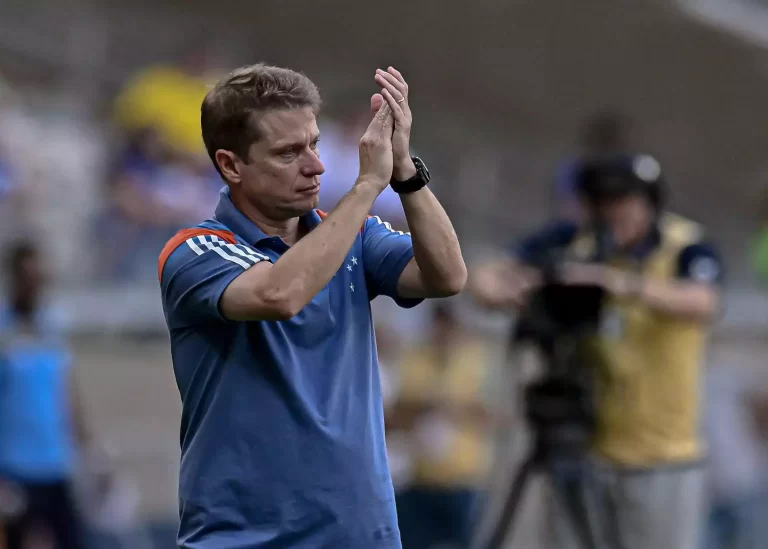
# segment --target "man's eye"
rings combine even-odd
[[[317,149],[319,141],[320,140],[318,140],[311,143],[311,149],[313,150]]]
[[[290,159],[296,156],[296,155],[295,151],[291,150],[287,150],[280,153],[279,154],[280,157],[286,159]]]

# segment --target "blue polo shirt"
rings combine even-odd
[[[380,381],[370,302],[377,295],[391,296],[403,307],[416,305],[418,300],[398,300],[396,290],[398,277],[413,256],[411,236],[393,230],[378,218],[368,218],[337,275],[296,317],[286,321],[231,322],[223,318],[218,304],[226,286],[246,269],[262,261],[276,262],[289,248],[280,238],[267,236],[237,210],[224,189],[214,218],[172,240],[161,255],[160,276],[164,311],[171,338],[173,366],[182,401],[179,547],[187,549],[347,549],[399,549],[400,544],[392,486],[386,454]],[[315,210],[300,219],[311,230],[323,220]]]

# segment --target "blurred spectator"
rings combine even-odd
[[[218,200],[218,191],[224,185],[211,165],[202,142],[200,124],[200,108],[208,88],[207,82],[219,72],[209,48],[203,46],[190,49],[177,65],[155,65],[140,71],[127,84],[115,100],[115,119],[121,142],[116,164],[110,178],[106,215],[100,219],[97,231],[104,246],[101,263],[103,274],[109,278],[126,279],[154,272],[157,255],[165,242],[181,227],[196,223],[211,216]]]
[[[109,200],[105,218],[100,219],[99,235],[104,246],[102,265],[110,277],[121,279],[129,278],[141,273],[150,273],[154,276],[157,256],[165,242],[181,227],[202,221],[212,215],[223,183],[207,159],[198,162],[196,157],[173,155],[153,129],[145,129],[134,134],[133,138],[120,156],[108,188]]]
[[[430,549],[442,543],[461,548],[469,546],[473,532],[474,512],[482,494],[491,462],[492,413],[489,402],[489,392],[495,381],[485,341],[463,328],[448,306],[436,306],[434,314],[431,338],[425,345],[407,351],[397,369],[399,389],[396,402],[385,417],[388,428],[388,439],[397,439],[401,462],[406,449],[410,454],[412,475],[409,483],[399,486],[396,497],[403,549]]]
[[[6,244],[12,239],[19,236],[20,230],[24,223],[23,217],[24,207],[24,193],[18,173],[12,166],[8,157],[0,146],[0,236],[0,246]]]
[[[14,239],[25,233],[28,228],[25,203],[27,198],[19,168],[12,161],[12,156],[4,139],[8,137],[3,132],[0,136],[0,247],[4,247]],[[17,107],[17,98],[9,84],[0,78],[0,126],[4,125],[11,111]]]
[[[321,157],[326,170],[321,179],[320,208],[326,211],[331,211],[354,184],[359,174],[359,141],[372,117],[371,113],[366,110],[360,110],[342,117],[339,122],[329,119],[320,120],[321,139],[320,144]],[[389,186],[375,201],[371,214],[379,216],[398,230],[407,230],[404,213],[399,196]]]
[[[707,428],[709,448],[709,465],[711,508],[705,540],[705,549],[757,549],[765,546],[768,535],[768,524],[765,519],[768,515],[768,449],[764,430],[768,423],[768,401],[765,394],[760,394],[753,388],[761,386],[759,374],[747,368],[716,364],[711,368],[708,378],[708,393]]]
[[[60,334],[53,314],[44,301],[44,292],[47,282],[43,255],[32,243],[19,243],[12,248],[5,264],[8,270],[8,296],[0,311],[0,477],[2,483],[16,488],[10,492],[22,497],[14,515],[7,523],[8,549],[21,549],[28,538],[37,536],[41,527],[50,532],[58,549],[81,549],[83,540],[76,505],[71,492],[77,461],[77,445],[89,443],[89,437],[82,420],[81,409],[74,387],[72,359]]]
[[[116,99],[115,106],[115,117],[118,128],[129,135],[151,128],[155,130],[163,144],[177,154],[205,156],[205,150],[201,139],[200,118],[200,107],[208,88],[208,83],[217,79],[218,70],[209,47],[194,47],[184,54],[180,63],[150,66],[138,72],[128,83]]]
[[[400,393],[400,378],[397,366],[402,357],[403,343],[396,328],[387,320],[374,317],[376,339],[379,362],[379,371],[381,380],[382,396],[385,417],[389,416],[397,404]],[[395,491],[410,482],[412,473],[413,463],[411,456],[410,444],[407,437],[402,436],[402,433],[388,431],[386,435],[387,453],[390,470]]]
[[[558,218],[569,221],[581,222],[583,216],[582,208],[575,190],[575,171],[579,164],[594,157],[615,153],[625,152],[628,146],[629,122],[625,116],[617,112],[606,110],[594,113],[583,122],[578,138],[578,149],[575,156],[566,160],[560,167],[555,183],[553,198],[554,213]]]

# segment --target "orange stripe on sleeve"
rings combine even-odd
[[[198,236],[205,236],[214,235],[231,244],[237,244],[235,234],[229,231],[200,228],[182,229],[167,242],[160,254],[158,262],[158,278],[162,281],[162,273],[169,258],[175,250],[190,238]]]

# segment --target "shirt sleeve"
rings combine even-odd
[[[184,324],[214,320],[225,320],[220,309],[220,300],[225,290],[232,281],[246,270],[263,261],[269,261],[268,257],[243,244],[232,244],[212,235],[201,235],[188,238],[169,256],[161,274],[161,288],[164,307],[169,322]]]
[[[678,261],[678,278],[685,280],[720,286],[724,283],[724,267],[718,250],[710,243],[704,243],[689,245],[681,251]]]
[[[555,221],[534,232],[530,233],[513,245],[511,250],[512,256],[524,263],[535,264],[539,263],[552,251],[567,245],[572,241],[578,230],[577,226],[573,223],[565,221]]]
[[[370,300],[381,294],[390,297],[401,307],[410,308],[420,303],[423,299],[404,299],[397,296],[397,284],[401,274],[413,257],[413,246],[410,234],[393,230],[389,223],[383,221],[377,216],[373,216],[366,221],[363,230],[363,260]]]

